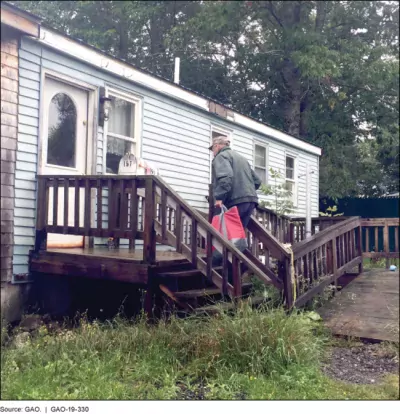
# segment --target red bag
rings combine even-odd
[[[220,214],[213,217],[212,221],[212,225],[218,232],[222,234],[224,238],[228,240],[236,246],[239,250],[243,251],[247,246],[247,241],[245,232],[236,206],[232,207],[229,211],[225,206],[222,206]],[[212,250],[215,250],[214,245]]]

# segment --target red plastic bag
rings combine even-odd
[[[233,243],[239,250],[243,251],[247,246],[246,234],[244,229],[236,206],[232,207],[229,211],[225,206],[222,206],[220,214],[213,217],[212,221],[212,225],[217,231],[223,235],[223,237]],[[215,249],[213,246],[213,250]]]

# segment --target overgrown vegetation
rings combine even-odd
[[[363,264],[364,270],[373,269],[382,269],[386,267],[386,259],[384,258],[372,259],[368,258],[364,258],[363,260]],[[395,265],[399,270],[400,263],[400,259],[396,258],[392,258],[388,260],[390,265]]]
[[[27,341],[17,346],[15,340],[2,346],[1,397],[7,399],[244,399],[398,399],[398,377],[385,379],[381,385],[367,386],[357,386],[331,380],[321,373],[319,365],[329,338],[318,322],[314,322],[306,312],[288,315],[281,309],[253,309],[244,305],[233,316],[222,313],[219,317],[176,319],[161,321],[156,325],[148,325],[142,317],[133,323],[117,318],[111,322],[101,323],[97,322],[89,323],[84,318],[74,330],[60,329],[50,333],[44,325]]]
[[[332,205],[334,206],[328,206],[325,211],[326,212],[319,212],[319,216],[324,217],[334,217],[343,216],[344,213],[338,213],[337,211],[338,209],[336,205]]]

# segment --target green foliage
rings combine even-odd
[[[73,2],[19,1],[17,5],[44,17],[52,25],[132,63],[172,80],[175,55],[181,57],[181,84],[218,100],[239,111],[284,130],[307,141],[322,147],[323,155],[320,164],[320,196],[336,198],[359,195],[376,195],[399,191],[399,144],[398,137],[399,99],[399,61],[398,56],[399,2],[333,1],[243,1],[239,2],[201,1],[77,1]]]
[[[398,382],[389,380],[380,386],[359,386],[343,384],[329,379],[320,372],[318,365],[324,354],[324,348],[328,338],[317,332],[320,322],[313,320],[311,312],[286,315],[283,310],[253,309],[244,305],[234,316],[223,313],[218,317],[204,318],[172,319],[168,322],[161,321],[156,325],[150,325],[142,318],[132,323],[118,318],[103,324],[82,320],[79,326],[72,330],[62,329],[52,333],[43,325],[27,343],[18,347],[11,344],[1,350],[1,399],[58,399],[62,400],[107,399],[121,400],[144,399],[174,399],[187,398],[202,393],[203,399],[398,399]]]
[[[276,212],[277,214],[284,215],[294,212],[294,205],[291,199],[293,194],[284,182],[282,174],[277,170],[270,168],[269,171],[270,172],[269,176],[274,182],[273,184],[263,185],[261,187],[261,191],[263,195],[273,197],[274,202],[266,201],[261,201],[260,205],[267,208],[270,208]]]
[[[387,263],[385,258],[372,259],[370,258],[364,258],[363,261],[363,266],[364,270],[375,269],[382,269],[386,268]],[[399,270],[400,266],[400,259],[396,258],[391,258],[389,261],[389,265],[395,265]]]
[[[325,212],[319,212],[319,216],[326,217],[336,217],[341,216],[345,213],[337,213],[337,209],[338,209],[336,205],[332,206],[329,206],[327,207]],[[334,214],[335,213],[337,214]]]
[[[252,295],[258,297],[265,297],[268,301],[268,305],[272,308],[276,308],[282,305],[283,299],[282,292],[273,285],[267,285],[261,281],[253,275],[251,278],[251,282],[253,286],[252,289]]]

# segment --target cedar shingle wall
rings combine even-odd
[[[17,116],[18,92],[18,36],[16,32],[2,27],[1,34],[1,280],[2,284],[12,280],[13,233],[14,209],[14,190],[15,168],[17,141]]]

